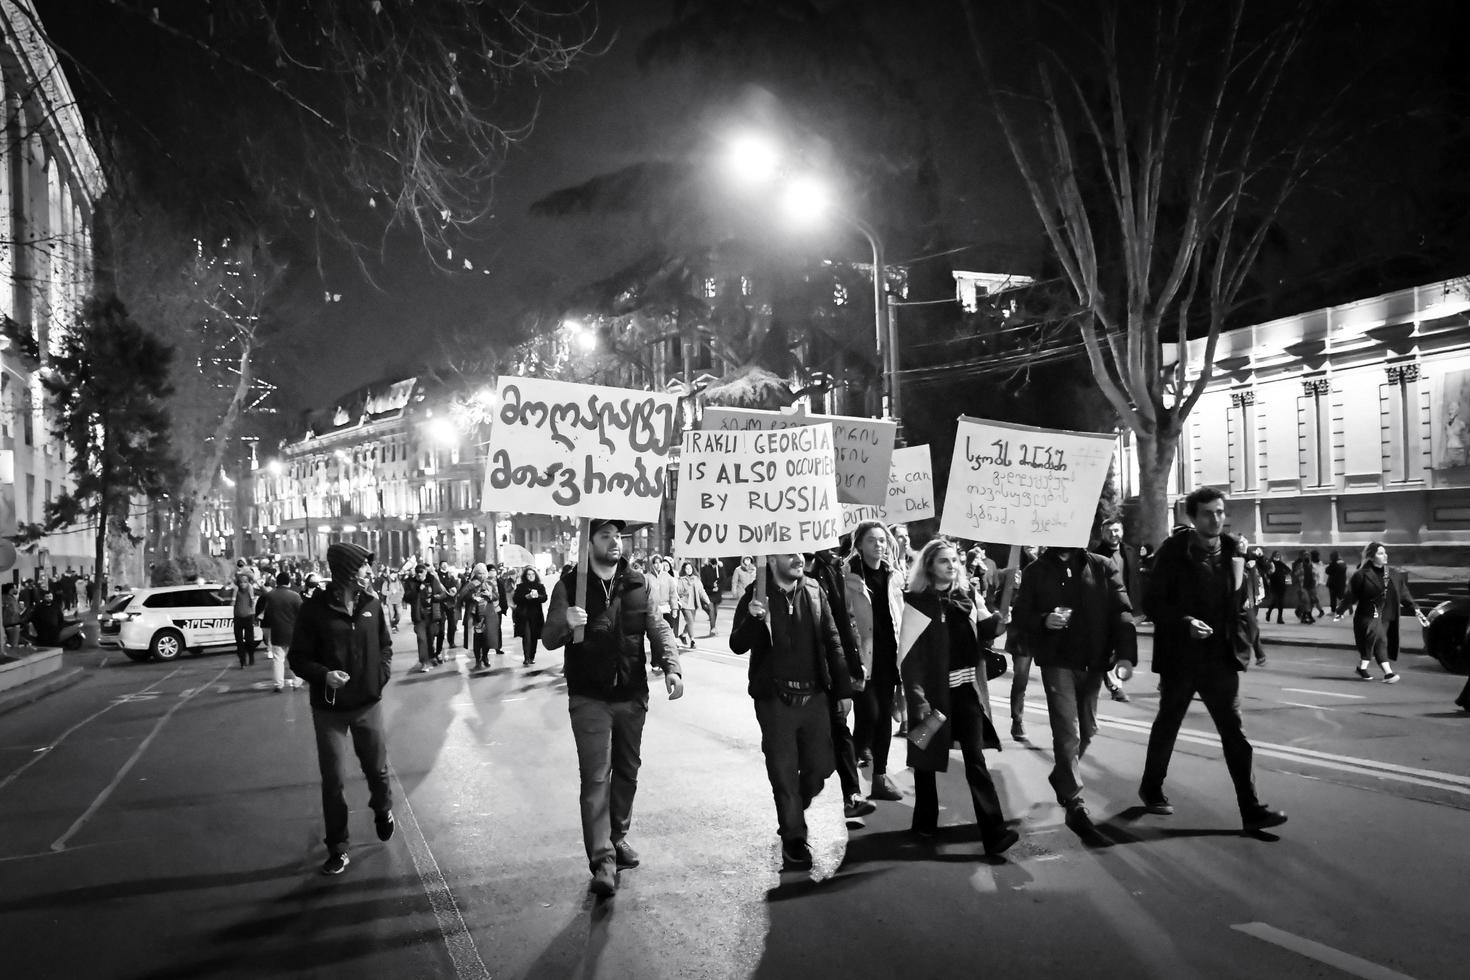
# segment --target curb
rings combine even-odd
[[[24,706],[70,686],[80,681],[86,669],[79,666],[62,669],[48,676],[21,685],[0,695],[0,715]]]

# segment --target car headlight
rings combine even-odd
[[[1441,616],[1447,612],[1451,604],[1448,600],[1438,604],[1429,611],[1426,618],[1432,623]]]

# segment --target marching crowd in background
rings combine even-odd
[[[914,772],[912,832],[921,843],[938,834],[938,775],[958,748],[985,854],[998,857],[1019,840],[985,764],[984,750],[1001,746],[991,707],[989,683],[1009,671],[1010,734],[1025,742],[1024,703],[1032,666],[1038,668],[1051,730],[1054,763],[1049,780],[1068,827],[1084,837],[1095,832],[1079,765],[1096,733],[1100,691],[1122,701],[1137,658],[1136,621],[1152,620],[1159,700],[1136,790],[1144,812],[1164,817],[1175,812],[1164,787],[1179,728],[1196,696],[1203,702],[1219,734],[1244,832],[1260,832],[1288,819],[1259,798],[1241,712],[1240,673],[1265,661],[1257,619],[1259,607],[1278,608],[1288,584],[1303,622],[1352,611],[1362,678],[1375,659],[1391,684],[1400,611],[1415,611],[1402,572],[1388,567],[1386,549],[1374,542],[1353,574],[1335,552],[1318,572],[1307,552],[1292,567],[1224,530],[1226,497],[1207,487],[1185,498],[1189,519],[1154,551],[1125,544],[1121,521],[1106,522],[1092,548],[1025,548],[1002,569],[976,544],[967,548],[940,536],[915,551],[903,526],[864,522],[830,552],[741,559],[730,577],[736,604],[728,646],[749,659],[749,686],[774,802],[784,869],[811,868],[805,813],[833,773],[838,775],[849,827],[904,794],[889,774],[894,737],[905,739],[903,765]],[[393,632],[414,632],[419,673],[446,663],[445,647],[463,643],[480,671],[505,652],[502,616],[509,614],[527,666],[540,649],[563,649],[570,721],[579,760],[581,822],[593,893],[615,895],[619,873],[642,861],[629,839],[652,669],[674,700],[685,690],[679,650],[693,645],[702,619],[713,636],[722,599],[719,562],[624,554],[622,520],[590,521],[585,585],[575,564],[545,582],[536,569],[477,564],[463,572],[422,561],[389,570],[356,544],[331,545],[326,580],[315,569],[239,566],[234,583],[242,668],[254,662],[254,627],[264,627],[277,689],[310,684],[327,829],[325,875],[346,870],[348,843],[344,780],[349,742],[368,780],[378,837],[388,840],[394,828],[379,700],[389,676]],[[1327,586],[1326,604],[1311,601],[1318,582]]]

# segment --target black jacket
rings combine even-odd
[[[859,684],[865,680],[864,671],[858,640],[850,611],[848,607],[844,568],[840,561],[828,559],[824,553],[818,553],[814,560],[812,577],[821,587],[829,604],[841,642],[845,661],[850,680]]]
[[[287,658],[291,670],[310,685],[312,707],[320,709],[343,711],[355,710],[378,702],[391,674],[391,632],[379,598],[366,591],[358,590],[352,615],[338,600],[336,586],[330,585],[302,602]],[[343,670],[350,676],[347,684],[337,690],[332,705],[326,702],[325,676],[331,670]]]
[[[303,601],[300,594],[288,588],[277,586],[261,597],[261,616],[262,624],[270,633],[271,645],[290,648],[293,639],[295,627]]]
[[[683,674],[672,629],[662,617],[649,609],[646,579],[623,558],[614,572],[608,606],[588,609],[589,619],[582,643],[571,642],[572,631],[566,619],[566,609],[574,604],[577,580],[576,566],[565,572],[552,591],[541,642],[550,650],[565,646],[564,671],[568,693],[611,702],[635,700],[646,704],[649,696],[645,637],[651,646],[653,664],[670,674]],[[539,603],[533,603],[536,614],[540,612]],[[611,607],[617,606],[615,622]]]
[[[852,683],[840,633],[823,589],[815,582],[805,578],[797,584],[796,601],[805,605],[808,621],[814,624],[817,659],[817,683],[834,699],[840,700],[853,697]],[[729,642],[732,653],[751,655],[748,677],[748,694],[755,700],[776,697],[776,690],[772,662],[773,641],[768,619],[758,620],[750,616],[748,609],[756,588],[752,584],[738,601]],[[768,570],[767,595],[775,595],[779,589]]]
[[[1137,642],[1130,601],[1118,566],[1107,556],[1075,550],[1065,566],[1057,559],[1055,550],[1048,550],[1026,568],[1012,612],[1012,628],[1024,633],[1026,650],[1041,667],[1069,667],[1076,670],[1107,670],[1115,660],[1137,662]],[[1072,617],[1066,629],[1052,630],[1045,626],[1046,617],[1058,606],[1073,608]]]
[[[1219,585],[1220,596],[1206,594],[1205,553],[1192,529],[1182,528],[1160,546],[1150,575],[1145,609],[1155,624],[1153,670],[1158,674],[1197,666],[1222,642],[1236,669],[1244,670],[1251,660],[1252,648],[1245,599],[1244,552],[1237,538],[1229,534],[1221,536],[1221,547],[1226,573]],[[1224,636],[1196,639],[1191,634],[1187,618],[1198,617],[1214,601],[1222,602],[1228,614],[1221,626]]]

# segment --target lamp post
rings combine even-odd
[[[810,175],[801,175],[788,180],[783,192],[783,208],[790,217],[808,224],[818,218],[830,215],[846,223],[860,233],[870,245],[873,263],[872,272],[875,347],[883,380],[881,411],[883,418],[900,418],[900,403],[895,309],[886,287],[885,253],[881,236],[872,224],[834,205],[825,181]]]

